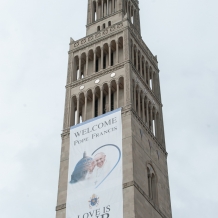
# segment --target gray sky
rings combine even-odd
[[[58,181],[59,163],[61,140],[60,136],[62,128],[68,55],[67,54],[70,37],[76,40],[85,36],[85,30],[87,6],[87,0],[79,1],[73,0],[57,1],[45,0],[32,1],[16,0],[0,1],[0,166],[0,209],[1,217],[8,218],[24,218],[55,217],[55,211]],[[217,0],[164,0],[140,0],[142,37],[154,55],[158,56],[161,80],[162,98],[164,106],[165,133],[167,146],[173,216],[175,218],[193,217],[204,218],[212,218],[217,216],[218,196],[218,177],[217,173],[218,159],[218,122],[217,108],[218,78],[218,25]]]

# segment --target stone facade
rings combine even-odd
[[[87,36],[75,42],[71,37],[70,43],[68,67],[66,90],[64,121],[62,137],[62,143],[58,192],[56,212],[56,218],[66,218],[67,179],[69,155],[70,133],[70,126],[74,125],[120,107],[122,107],[123,142],[123,180],[124,218],[172,218],[167,163],[167,155],[165,143],[158,65],[157,59],[151,52],[141,38],[140,27],[139,4],[138,0],[88,0],[87,23]]]

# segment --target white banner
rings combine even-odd
[[[66,218],[123,218],[122,166],[122,131],[121,108],[113,111],[75,126],[71,127],[70,136],[70,151],[69,160],[68,183],[66,213]]]

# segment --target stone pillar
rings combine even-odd
[[[150,129],[149,124],[149,109],[148,105],[149,103],[147,99],[146,102],[146,119],[147,125]]]
[[[135,11],[133,6],[133,25],[135,25]]]
[[[118,39],[116,42],[116,62],[118,65],[119,61],[119,48]]]
[[[97,72],[96,71],[96,50],[94,50],[94,58],[93,69],[93,73]]]
[[[140,117],[141,116],[140,103],[140,90],[138,90],[138,116]]]
[[[104,16],[104,1],[102,0],[102,19]]]
[[[145,84],[147,79],[146,72],[146,65],[144,60],[144,76]]]
[[[153,71],[151,71],[151,81],[152,87],[152,91],[154,91],[154,84]]]
[[[153,70],[152,76],[153,74],[152,79],[152,89],[155,94],[157,93],[155,91],[156,87],[156,75],[154,74],[156,74]]]
[[[103,87],[101,87],[100,94],[100,115],[104,114],[103,113]]]
[[[135,84],[134,91],[134,108],[136,112],[136,86]]]
[[[138,72],[138,49],[136,49],[136,68]]]
[[[107,15],[109,15],[109,0],[107,0]]]
[[[81,79],[81,55],[79,58],[79,78],[77,79]]]
[[[77,102],[77,124],[81,123],[80,122],[79,116],[80,112],[79,114],[80,110],[79,112],[80,107],[79,109],[80,105],[79,97],[78,95]]]
[[[71,118],[70,122],[70,126],[74,126],[75,124],[75,104],[73,98],[71,98],[71,112],[70,116]]]
[[[111,66],[111,45],[109,45],[109,65],[107,66]]]
[[[114,0],[112,0],[112,7],[111,12],[114,13]]]
[[[87,91],[85,94],[85,104],[84,117],[84,121],[86,121],[87,117]]]
[[[149,88],[151,88],[150,85],[150,70],[148,65],[148,84]]]
[[[140,57],[140,74],[142,77],[142,54]]]
[[[117,108],[119,108],[119,81],[117,81]]]
[[[109,108],[108,112],[112,111],[111,110],[111,84],[109,84],[109,102],[108,106],[109,104]]]
[[[150,109],[150,118],[151,124],[150,128],[152,133],[153,133],[153,117],[152,106]]]
[[[142,104],[142,110],[143,116],[142,117],[144,123],[145,121],[145,106],[144,101],[144,97],[143,95]]]
[[[155,129],[155,136],[157,139],[158,132],[157,128],[158,128],[157,120],[156,111],[156,109],[154,115]]]
[[[103,47],[101,47],[101,69],[103,69]]]
[[[134,44],[132,44],[132,62],[134,66]]]
[[[93,92],[93,97],[92,101],[93,99],[92,106],[92,118],[96,117],[95,116],[95,89]]]
[[[87,52],[86,59],[86,70],[85,77],[88,76],[88,54]]]

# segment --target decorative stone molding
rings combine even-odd
[[[113,67],[112,67],[105,69],[102,70],[96,73],[90,75],[84,78],[73,82],[67,85],[66,88],[71,87],[69,88],[73,88],[79,86],[84,85],[84,83],[86,83],[90,81],[93,81],[104,75],[109,74],[117,70],[124,68],[124,64],[123,62],[119,64],[118,64]]]
[[[66,203],[61,205],[60,205],[56,207],[56,211],[57,211],[61,210],[66,209]]]

